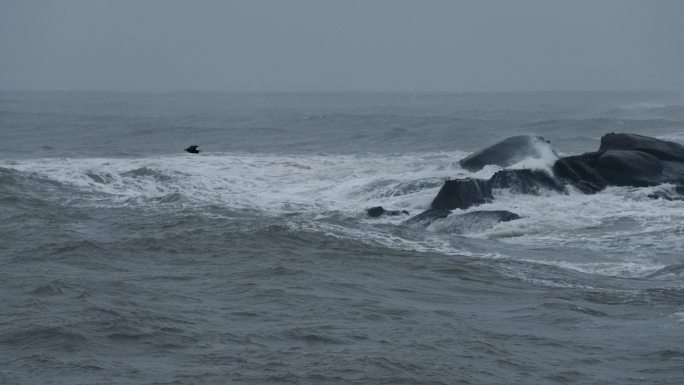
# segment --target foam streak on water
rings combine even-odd
[[[274,214],[291,212],[344,211],[358,211],[360,207],[381,202],[414,206],[425,205],[425,201],[450,171],[457,167],[457,160],[463,155],[458,153],[434,153],[434,154],[379,156],[375,155],[331,156],[320,155],[312,156],[252,155],[243,154],[223,155],[180,156],[134,159],[41,159],[33,161],[13,162],[4,166],[24,172],[33,173],[57,182],[78,187],[84,192],[105,194],[111,197],[113,204],[132,201],[159,198],[176,193],[184,195],[188,204],[220,204],[232,208],[250,208]],[[416,193],[423,195],[417,203],[405,196]]]

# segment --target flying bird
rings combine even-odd
[[[199,146],[197,145],[191,145],[185,149],[186,152],[191,153],[196,153],[194,154],[200,153],[200,151],[197,147]]]

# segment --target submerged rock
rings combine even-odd
[[[404,210],[386,210],[381,206],[377,206],[375,207],[369,208],[367,211],[367,215],[370,217],[379,217],[383,215],[393,216],[402,215],[408,215],[409,213],[408,211]]]
[[[661,190],[656,191],[648,195],[649,198],[654,199],[662,199],[670,201],[684,201],[684,184],[674,186],[674,188]]]
[[[445,209],[429,209],[405,221],[404,224],[425,227],[429,226],[433,222],[438,219],[446,218],[451,212],[451,210]]]
[[[452,234],[460,234],[477,232],[481,232],[492,228],[499,223],[520,219],[520,216],[507,210],[497,210],[493,211],[474,211],[462,214],[448,216],[447,218],[434,222],[430,228],[440,232],[446,232]]]
[[[671,194],[667,192],[663,191],[656,191],[648,195],[648,198],[655,199],[663,199],[669,201],[680,201],[684,200],[684,197],[682,196]]]
[[[450,210],[442,209],[431,209],[415,216],[404,222],[407,225],[425,228],[429,227],[433,230],[441,232],[446,232],[456,234],[484,231],[493,227],[500,222],[505,222],[520,219],[519,215],[505,210],[483,211],[474,211],[462,214],[454,215]]]

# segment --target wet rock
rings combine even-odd
[[[422,227],[426,227],[436,220],[440,219],[445,218],[451,213],[451,210],[445,209],[429,209],[405,221],[404,224]]]
[[[595,167],[598,172],[610,185],[642,187],[656,185],[662,183],[663,165],[661,161],[654,156],[644,152],[638,151],[614,150],[609,150],[602,153],[596,160]]]
[[[446,181],[431,204],[431,209],[465,209],[477,205],[489,202],[493,199],[491,187],[488,180],[476,179],[464,179],[450,180]]]
[[[409,212],[405,210],[386,210],[381,206],[378,206],[370,208],[367,211],[367,215],[370,217],[379,217],[383,215],[393,216],[404,215],[409,215]]]
[[[554,175],[564,183],[570,184],[586,194],[592,194],[602,190],[609,184],[595,168],[595,164],[601,153],[595,152],[574,156],[564,157],[555,162],[553,169]]]
[[[599,151],[616,150],[641,151],[652,155],[661,160],[668,161],[673,161],[684,162],[684,146],[678,143],[635,134],[621,133],[612,133],[602,136]]]
[[[448,216],[447,218],[434,222],[430,228],[435,231],[446,232],[452,234],[463,234],[468,233],[481,232],[492,228],[499,223],[520,219],[520,216],[512,212],[505,210],[495,210],[493,211],[474,211],[462,214]]]
[[[562,183],[558,182],[553,176],[543,170],[521,169],[513,169],[511,170],[502,170],[494,174],[490,180],[490,184],[491,188],[506,188],[516,193],[537,195],[543,191],[548,190],[560,192],[564,191],[564,187]]]
[[[508,138],[491,146],[467,156],[459,162],[462,167],[470,171],[477,171],[488,165],[496,165],[502,167],[509,167],[527,158],[543,158],[551,155],[557,157],[557,155],[549,143],[542,136],[522,135]]]

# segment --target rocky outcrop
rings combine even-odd
[[[500,167],[508,167],[528,158],[535,158],[539,159],[547,157],[557,157],[556,153],[548,142],[542,136],[522,135],[508,138],[491,146],[467,156],[458,163],[465,169],[471,171],[477,171],[488,165],[496,165]]]
[[[609,150],[600,154],[597,158],[595,167],[599,174],[607,181],[609,185],[642,187],[656,185],[662,183],[663,166],[660,160],[654,156],[645,152],[637,151],[615,150]]]
[[[497,172],[488,180],[470,178],[446,181],[431,204],[431,209],[463,209],[493,201],[493,189],[508,189],[512,192],[522,194],[539,194],[545,191],[565,192],[567,184],[585,193],[595,193],[609,186],[625,186],[642,187],[668,183],[682,184],[684,180],[684,147],[680,144],[634,134],[607,134],[602,139],[599,151],[561,158],[555,162],[552,169],[553,175],[542,170],[520,169],[508,169]],[[475,169],[491,164],[501,165],[519,160],[520,154],[528,154],[542,142],[549,146],[541,137],[510,137],[509,138],[463,159],[461,163],[463,167]],[[516,146],[521,147],[518,152]]]
[[[551,171],[528,169],[505,169],[497,172],[489,179],[468,178],[445,181],[428,210],[404,222],[409,225],[426,227],[438,222],[440,228],[456,233],[478,227],[471,223],[491,225],[499,222],[517,219],[518,215],[505,211],[478,211],[452,216],[450,210],[459,209],[463,210],[492,201],[496,190],[505,189],[518,194],[541,194],[548,191],[567,194],[567,187],[571,186],[584,193],[591,194],[598,192],[609,186],[623,186],[644,187],[669,183],[676,186],[649,195],[653,199],[684,200],[684,148],[681,144],[633,134],[608,134],[603,137],[598,151],[560,158],[555,161]],[[477,170],[491,164],[504,167],[517,163],[527,157],[557,154],[542,137],[523,136],[509,138],[463,159],[460,163],[466,169]],[[380,207],[368,210],[369,216],[396,215],[402,212],[394,211],[389,214]]]
[[[559,159],[553,166],[554,175],[562,182],[572,185],[585,193],[595,193],[610,185],[641,187],[658,185],[664,183],[677,183],[684,179],[684,146],[676,143],[634,134],[607,134],[602,137],[599,151]]]
[[[599,152],[612,150],[640,151],[650,154],[659,159],[665,161],[669,161],[684,162],[684,146],[678,143],[635,134],[617,133],[610,133],[602,136]]]
[[[521,169],[500,170],[491,177],[488,183],[492,189],[508,189],[515,193],[537,195],[547,190],[560,192],[564,191],[564,186],[560,183],[551,175],[547,172],[543,170]]]
[[[489,202],[493,199],[491,186],[487,180],[467,178],[469,179],[464,179],[450,180],[446,181],[431,204],[431,209],[445,209],[449,210],[456,209],[465,209],[472,206]]]
[[[590,194],[598,192],[606,187],[608,183],[598,172],[595,168],[596,160],[600,154],[595,152],[574,156],[564,157],[555,162],[552,169],[555,177],[562,183],[569,184],[575,187],[584,193]]]
[[[489,180],[468,178],[446,181],[431,204],[431,209],[466,209],[470,207],[490,202],[494,199],[492,189],[508,189],[515,193],[537,195],[547,190],[556,191],[564,191],[564,187],[545,171],[539,170],[522,169],[520,170],[502,170],[494,174]]]

